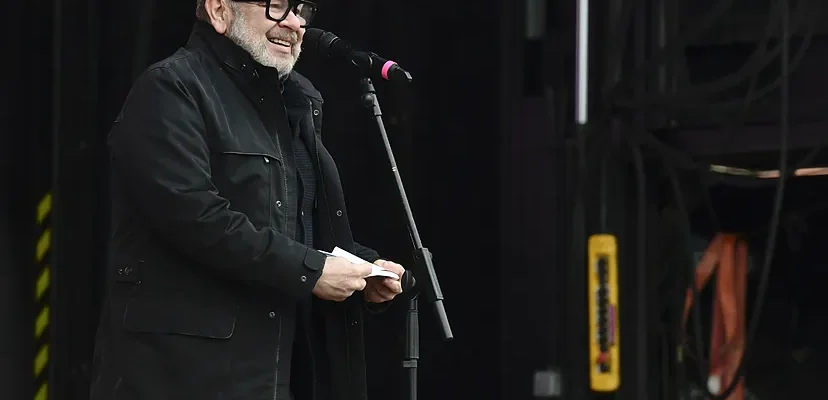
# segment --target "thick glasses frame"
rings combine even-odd
[[[282,22],[288,17],[291,12],[298,16],[299,14],[298,8],[302,5],[309,7],[313,10],[312,14],[300,27],[304,28],[311,24],[312,20],[316,13],[318,7],[316,3],[310,1],[296,0],[288,0],[289,7],[281,17],[277,18],[271,15],[271,0],[266,0],[265,9],[266,17],[270,20],[276,22]]]

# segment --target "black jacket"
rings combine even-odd
[[[112,223],[107,296],[97,337],[92,398],[103,400],[130,399],[284,399],[274,388],[291,367],[280,359],[280,351],[291,346],[297,302],[310,300],[326,256],[293,240],[298,221],[287,210],[296,207],[297,188],[285,186],[285,157],[290,157],[281,142],[291,134],[278,128],[268,116],[268,107],[281,82],[225,37],[216,34],[209,25],[198,22],[187,45],[168,58],[151,66],[137,79],[110,134]],[[317,204],[314,216],[315,248],[329,250],[336,245],[372,262],[379,258],[376,252],[355,243],[350,230],[344,195],[334,160],[320,141],[323,99],[307,79],[294,72],[283,84],[285,107],[307,107],[299,127],[315,144],[309,147],[317,169]],[[324,326],[327,353],[329,386],[336,400],[361,400],[366,398],[362,319],[363,299],[358,293],[343,303],[314,300],[313,310]]]

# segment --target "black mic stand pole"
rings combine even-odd
[[[443,338],[448,341],[454,338],[452,333],[443,303],[443,297],[432,261],[432,256],[428,249],[423,247],[395,159],[382,118],[382,113],[372,81],[368,78],[362,78],[361,83],[363,105],[371,109],[384,143],[398,189],[408,221],[408,225],[414,248],[415,269],[419,272],[416,276],[425,292],[428,302],[433,304],[442,330]],[[408,371],[409,381],[409,400],[417,400],[417,371],[419,356],[419,337],[418,294],[413,294],[410,299],[406,322],[406,349],[402,367]]]

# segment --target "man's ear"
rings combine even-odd
[[[233,13],[228,2],[233,0],[205,0],[205,6],[206,12],[209,17],[209,22],[219,34],[224,35],[227,31],[232,21]]]

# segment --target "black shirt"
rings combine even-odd
[[[290,122],[292,133],[292,144],[298,177],[299,193],[297,205],[298,225],[296,240],[304,244],[309,247],[313,248],[313,214],[316,195],[316,173],[310,151],[314,144],[309,144],[300,136],[300,121],[303,116],[289,110],[288,115]]]
[[[321,388],[316,387],[317,374],[321,372],[321,342],[318,335],[322,333],[320,329],[315,329],[311,315],[312,298],[306,302],[298,304],[296,312],[297,322],[291,357],[291,377],[290,388],[295,400],[322,400],[326,398]],[[302,119],[307,115],[300,105],[286,107],[291,133],[291,140],[299,188],[296,211],[298,218],[296,240],[313,249],[313,218],[317,183],[316,170],[311,152],[314,147],[313,138],[302,134]]]

